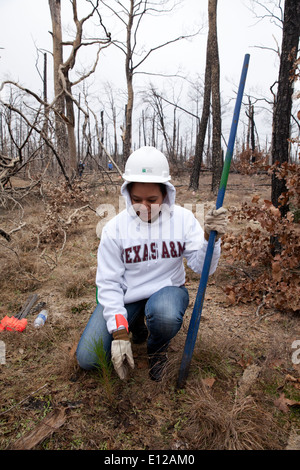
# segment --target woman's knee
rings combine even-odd
[[[147,320],[151,321],[152,320],[168,327],[174,326],[180,328],[182,323],[184,314],[188,305],[189,300],[188,291],[184,288],[171,286],[162,289],[151,296],[147,303],[145,310]]]
[[[88,355],[84,348],[80,347],[80,344],[79,344],[76,351],[76,357],[79,367],[85,370],[91,370],[95,368],[96,367],[95,360],[92,359],[89,353]]]
[[[107,330],[106,324],[103,318],[103,308],[98,304],[84,330],[77,347],[76,356],[79,366],[84,369],[88,370],[93,369],[99,365],[103,359],[108,358],[109,360],[111,340],[111,336]]]
[[[107,346],[104,346],[102,338],[90,338],[89,340],[85,340],[85,338],[82,338],[77,347],[76,354],[77,362],[81,368],[87,370],[91,370],[101,366],[101,364],[104,364],[105,362],[110,360],[110,349],[107,350]]]
[[[151,310],[157,312],[162,312],[168,315],[168,313],[178,313],[182,315],[184,314],[189,302],[189,298],[187,289],[183,287],[168,286],[168,287],[163,288],[151,296],[147,303],[148,310]]]

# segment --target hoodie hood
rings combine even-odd
[[[167,192],[165,197],[163,203],[169,206],[170,211],[172,211],[175,205],[176,191],[175,187],[169,182],[165,182],[167,183],[162,183],[166,186]],[[125,198],[127,211],[128,209],[129,211],[132,206],[130,195],[128,190],[128,186],[131,182],[125,181],[122,186],[121,189],[121,193],[124,198]]]

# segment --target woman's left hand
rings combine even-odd
[[[227,225],[227,210],[223,206],[218,209],[213,209],[209,210],[204,220],[204,227],[205,237],[207,241],[209,236],[209,235],[212,230],[217,232],[216,240],[226,233]]]

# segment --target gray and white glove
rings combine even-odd
[[[227,223],[227,210],[223,207],[218,208],[220,209],[210,209],[207,214],[204,221],[204,230],[205,232],[209,237],[210,231],[215,231],[217,232],[216,239],[217,240],[223,235],[226,233]]]
[[[123,380],[126,378],[128,371],[128,364],[133,370],[134,366],[134,361],[129,336],[126,329],[120,329],[113,333],[113,340],[111,346],[111,358],[114,368],[121,380]]]

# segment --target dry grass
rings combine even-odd
[[[239,399],[227,397],[217,398],[213,396],[211,392],[205,385],[200,383],[191,388],[189,395],[186,400],[186,404],[189,411],[189,427],[188,432],[191,448],[195,449],[218,450],[263,450],[276,448],[278,445],[278,439],[279,429],[274,429],[275,425],[270,413],[261,408],[252,396],[247,396]]]
[[[135,370],[131,372],[127,381],[121,382],[113,371],[86,372],[79,369],[75,357],[75,351],[81,334],[95,305],[95,276],[98,241],[95,229],[99,218],[92,210],[84,210],[84,217],[68,227],[64,244],[50,241],[45,245],[39,244],[35,234],[40,230],[43,217],[44,202],[32,198],[28,206],[23,200],[25,227],[14,234],[10,243],[0,239],[1,286],[0,317],[17,313],[33,291],[48,305],[49,317],[44,327],[38,330],[33,329],[34,314],[29,314],[27,329],[22,333],[2,331],[0,338],[6,345],[6,365],[0,365],[0,449],[12,448],[18,438],[35,429],[41,421],[53,411],[65,408],[66,418],[63,424],[44,440],[36,445],[36,449],[58,450],[71,449],[128,450],[167,449],[184,450],[207,449],[285,449],[291,429],[299,429],[299,416],[296,408],[285,414],[274,405],[274,401],[282,393],[296,401],[299,393],[286,379],[287,373],[299,378],[300,372],[291,362],[290,343],[297,337],[299,326],[297,319],[274,312],[264,319],[256,317],[257,304],[228,307],[222,288],[223,280],[231,274],[223,261],[217,273],[209,282],[199,333],[187,382],[183,389],[177,389],[176,384],[181,358],[199,279],[188,270],[190,301],[183,327],[170,346],[168,367],[162,383],[153,383],[148,379],[146,345],[134,345]],[[197,203],[213,197],[208,194],[209,181],[203,177],[201,189],[195,194],[188,192],[182,181],[178,181],[178,203]],[[89,204],[95,208],[101,203],[119,203],[117,186],[95,193],[95,188],[85,189]],[[249,197],[244,177],[243,186],[235,176],[232,194],[229,187],[227,201],[236,204]],[[252,365],[259,366],[259,373],[248,386],[245,393],[239,393],[242,378]],[[5,229],[11,228],[12,213],[2,211]],[[76,205],[73,201],[70,213],[82,205],[82,200]],[[253,185],[253,177],[248,182],[250,190]]]

